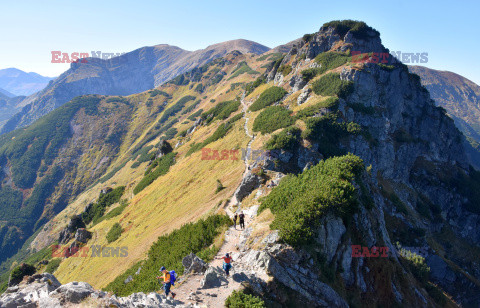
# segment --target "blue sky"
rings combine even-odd
[[[107,1],[9,1],[1,0],[0,19],[1,47],[0,68],[14,67],[27,71],[32,71],[49,76],[58,75],[69,68],[68,64],[51,63],[51,50],[59,50],[70,53],[98,51],[107,52],[127,52],[141,47],[165,43],[178,46],[187,50],[196,50],[215,43],[240,38],[252,40],[270,47],[274,47],[318,30],[324,22],[339,19],[352,19],[361,20],[380,31],[384,45],[392,51],[413,52],[428,52],[428,67],[456,72],[480,85],[480,72],[476,57],[477,52],[480,48],[480,28],[477,23],[480,10],[480,1],[463,1],[459,3],[448,1],[321,1],[246,0],[240,1]]]

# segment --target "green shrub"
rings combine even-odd
[[[341,80],[339,74],[331,73],[323,76],[312,84],[312,89],[316,95],[333,96],[337,95],[339,97],[344,98],[350,94],[353,90],[353,82]]]
[[[406,260],[409,266],[411,271],[417,279],[423,283],[427,283],[429,276],[430,269],[425,262],[425,258],[418,254],[414,252],[401,248],[399,252],[402,257]]]
[[[165,132],[165,139],[168,140],[169,140],[175,137],[175,136],[178,132],[176,128],[174,127],[173,127],[169,129]]]
[[[279,133],[274,135],[266,142],[265,147],[268,150],[282,149],[291,151],[295,149],[298,145],[301,138],[300,139],[301,129],[292,126],[284,129]]]
[[[392,71],[396,68],[395,67],[394,65],[389,65],[382,63],[378,63],[379,67],[383,69],[384,70],[388,71]]]
[[[217,193],[224,189],[225,189],[225,188],[219,179],[217,179],[217,185],[215,193]]]
[[[120,170],[126,165],[127,161],[125,161],[113,169],[108,173],[101,178],[99,180],[100,183],[104,183],[110,179]]]
[[[264,209],[269,208],[275,216],[271,229],[278,229],[282,239],[289,244],[295,246],[308,244],[314,235],[314,229],[318,224],[322,215],[328,211],[332,211],[341,217],[351,216],[356,209],[357,204],[356,191],[352,183],[355,177],[364,169],[363,162],[360,158],[351,154],[344,156],[331,158],[321,162],[297,176],[293,175],[287,175],[273,191],[262,200],[260,211]]]
[[[281,106],[270,106],[262,111],[255,119],[253,126],[253,131],[259,131],[264,134],[266,133],[270,133],[278,129],[289,126],[295,123],[295,119],[289,115],[293,112],[288,110]]]
[[[113,204],[119,201],[125,190],[125,186],[120,186],[105,194],[101,194],[97,200],[89,209],[89,210],[82,213],[82,218],[85,224],[89,224],[92,220],[95,225],[99,219],[103,216],[107,208]]]
[[[280,87],[274,86],[265,90],[259,97],[250,107],[249,109],[252,111],[256,111],[264,108],[271,105],[276,102],[280,101],[287,93],[287,91]]]
[[[259,297],[257,297],[251,294],[248,294],[241,290],[240,291],[234,290],[230,296],[226,299],[225,304],[225,308],[266,308],[264,301]]]
[[[185,107],[185,104],[192,100],[194,100],[197,98],[194,96],[188,95],[181,98],[174,104],[170,107],[164,111],[164,113],[161,118],[160,117],[159,123],[163,123],[170,117],[174,116],[181,110]]]
[[[240,102],[236,100],[231,100],[233,101],[227,101],[219,103],[214,107],[207,111],[202,114],[201,116],[205,123],[209,123],[216,119],[223,120],[229,117],[231,113],[237,111],[240,106]]]
[[[320,68],[307,68],[309,69],[302,70],[301,73],[302,77],[305,82],[308,82],[320,73]]]
[[[197,117],[201,115],[203,111],[203,109],[199,109],[199,110],[189,116],[188,119],[192,121],[195,121]]]
[[[158,95],[162,95],[166,97],[167,98],[171,98],[171,96],[167,93],[163,91],[156,89],[149,91],[150,95],[150,97],[154,97]]]
[[[318,64],[322,64],[320,68],[318,68],[317,74],[322,74],[327,71],[338,67],[343,65],[348,62],[351,61],[350,57],[348,54],[339,52],[330,51],[328,52],[320,53],[320,54],[316,56],[315,60]]]
[[[202,100],[197,100],[189,106],[183,109],[184,110],[180,113],[183,115],[183,114],[187,114],[193,111],[198,105],[201,101]]]
[[[351,32],[354,37],[361,39],[368,39],[372,37],[378,36],[380,35],[378,31],[369,26],[364,22],[357,21],[353,20],[336,20],[338,21],[333,21],[323,24],[325,25],[321,26],[327,28],[332,26],[342,39],[343,39],[347,32]],[[371,30],[372,34],[369,33]]]
[[[50,260],[45,270],[45,272],[52,274],[57,270],[60,265],[62,261],[61,259],[57,258]]]
[[[282,74],[284,76],[286,76],[291,73],[292,69],[293,68],[289,65],[281,65],[278,70],[278,72]]]
[[[302,119],[311,117],[321,112],[322,110],[327,109],[333,110],[337,109],[339,102],[338,98],[334,97],[330,97],[325,100],[315,104],[307,107],[297,112],[296,117],[298,119]]]
[[[154,161],[147,171],[145,175],[142,179],[136,186],[133,191],[136,195],[146,187],[152,183],[159,177],[167,173],[172,165],[175,163],[175,158],[176,152],[171,152],[161,157]]]
[[[259,77],[254,81],[246,84],[245,89],[245,96],[247,96],[253,92],[257,87],[266,82],[266,79],[264,75],[262,75]]]
[[[182,264],[182,259],[190,253],[194,253],[200,256],[204,257],[208,256],[213,257],[217,252],[220,247],[210,247],[215,239],[220,233],[222,227],[231,225],[231,221],[229,217],[224,215],[214,215],[204,219],[202,219],[194,223],[188,223],[168,234],[160,236],[156,242],[149,249],[147,259],[134,265],[108,285],[105,290],[114,292],[118,296],[127,296],[136,292],[142,292],[146,293],[156,291],[160,289],[161,285],[155,277],[159,275],[159,271],[160,267],[164,266],[169,270],[175,270],[178,275],[183,274],[184,268]],[[134,277],[133,281],[127,284],[123,283],[130,274]],[[139,275],[135,275],[135,273],[141,265],[142,269]],[[203,259],[208,263],[212,259]]]
[[[315,34],[305,34],[304,36],[303,34],[302,40],[306,42],[310,42],[312,38],[313,38]]]
[[[281,53],[272,53],[270,54],[265,54],[256,59],[256,61],[262,61],[268,59],[274,61],[278,59],[283,57],[283,54]]]
[[[252,74],[258,74],[260,73],[256,71],[249,67],[247,63],[245,61],[241,61],[237,66],[232,72],[231,76],[227,79],[229,80],[238,76],[245,73]]]
[[[101,221],[108,220],[117,216],[121,215],[126,207],[128,206],[128,204],[127,200],[123,199],[120,201],[120,205],[103,216],[99,219],[98,219],[97,223],[100,223]]]
[[[123,231],[123,229],[119,223],[118,222],[114,224],[109,231],[106,236],[106,238],[109,244],[110,243],[116,241],[121,235]]]
[[[339,139],[354,134],[359,134],[361,131],[361,127],[357,123],[349,122],[351,123],[339,122],[339,117],[337,113],[330,113],[322,117],[309,118],[305,121],[307,128],[302,133],[302,137],[311,141],[319,142],[319,150],[327,157],[344,154],[338,146]]]
[[[34,266],[30,265],[31,264],[22,263],[22,264],[18,266],[12,270],[10,278],[10,282],[13,284],[17,284],[21,282],[25,276],[30,276],[34,274],[35,274],[36,270]]]
[[[153,145],[149,145],[149,146],[144,147],[139,151],[135,155],[134,157],[138,157],[137,159],[131,166],[132,169],[136,168],[142,163],[151,160],[151,154],[149,154],[150,150],[151,150],[155,147]]]

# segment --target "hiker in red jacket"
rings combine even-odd
[[[229,276],[229,272],[232,266],[231,263],[233,260],[230,256],[230,254],[229,253],[225,253],[227,254],[223,257],[217,257],[214,259],[223,259],[224,261],[223,265],[223,269],[224,269],[227,276],[227,277]]]

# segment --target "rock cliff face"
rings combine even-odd
[[[201,50],[190,52],[177,47],[164,44],[151,47],[144,47],[114,58],[107,60],[95,58],[86,58],[87,63],[72,63],[71,68],[61,75],[40,92],[28,97],[19,105],[24,108],[2,127],[2,134],[20,127],[26,126],[77,96],[88,94],[117,95],[129,95],[151,89],[178,75],[206,64],[212,60],[223,56],[232,51],[237,50],[243,53],[251,53],[260,54],[266,52],[269,48],[254,42],[246,40],[235,40],[213,45]]]
[[[417,306],[429,306],[432,300],[419,284],[406,285],[401,273],[405,274],[405,264],[398,261],[397,242],[403,246],[425,247],[425,257],[431,271],[431,280],[453,296],[456,302],[465,305],[478,303],[479,262],[462,252],[466,245],[477,252],[480,245],[480,219],[477,199],[460,186],[463,177],[473,178],[476,173],[470,169],[463,145],[463,135],[441,108],[436,107],[427,90],[421,85],[418,77],[409,73],[407,67],[391,59],[387,64],[361,63],[342,66],[334,70],[342,80],[351,82],[351,92],[339,99],[338,110],[342,121],[358,123],[364,133],[338,139],[338,147],[361,157],[370,169],[366,182],[375,204],[375,209],[370,211],[364,209],[354,217],[354,224],[349,224],[328,216],[318,232],[317,243],[326,258],[326,262],[344,282],[344,287],[360,294],[367,294],[380,303],[391,304],[382,297],[388,294],[396,301]],[[290,95],[299,95],[298,103],[308,102],[311,85],[296,77],[304,69],[318,66],[311,60],[321,53],[355,51],[384,53],[389,51],[381,43],[378,33],[368,29],[361,36],[351,31],[343,33],[334,27],[322,27],[319,32],[294,46],[278,66],[271,66],[266,79],[289,89]],[[343,301],[336,301],[340,291],[328,292],[312,281],[323,281],[309,276],[315,267],[308,261],[311,255],[301,250],[285,259],[282,254],[289,254],[289,247],[268,246],[261,252],[249,252],[246,257],[254,259],[279,281],[321,306],[343,306]],[[391,252],[389,260],[380,267],[376,259],[352,258],[351,246],[361,240],[364,246],[387,246]],[[293,73],[286,75],[277,68],[290,65]],[[291,164],[300,156],[301,149],[295,151]],[[271,166],[267,159],[264,163],[265,167]],[[387,285],[379,285],[380,278]],[[282,265],[276,270],[276,264]]]
[[[456,125],[467,138],[470,142],[472,147],[467,147],[467,151],[473,164],[479,169],[480,167],[480,149],[479,145],[480,141],[480,86],[469,80],[459,75],[452,72],[435,70],[420,66],[409,66],[409,71],[416,74],[421,77],[421,82],[428,90],[438,106],[445,108],[448,113],[454,120]]]

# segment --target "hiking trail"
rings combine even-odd
[[[201,307],[224,307],[225,300],[233,291],[241,288],[242,279],[238,279],[240,273],[246,271],[242,268],[242,264],[236,262],[236,258],[239,254],[237,248],[241,240],[241,236],[244,231],[240,230],[240,226],[237,224],[236,228],[232,225],[225,233],[224,243],[215,257],[223,257],[227,253],[231,253],[233,259],[232,266],[230,270],[230,277],[226,278],[223,269],[223,260],[219,260],[215,259],[209,263],[209,267],[219,267],[223,274],[220,278],[221,286],[213,288],[205,289],[201,289],[201,281],[204,275],[202,274],[191,274],[181,278],[177,286],[172,288],[172,291],[176,293],[175,301],[181,304],[195,304]],[[244,129],[246,134],[250,138],[244,159],[245,167],[243,178],[248,174],[249,170],[248,158],[250,157],[251,149],[251,145],[255,138],[255,136],[249,132],[248,128],[249,114],[248,107],[245,102],[245,92],[242,96],[241,102],[245,119]],[[250,223],[256,217],[257,206],[254,206],[249,209],[243,209],[245,216],[245,229],[247,229]],[[237,206],[236,212],[240,212],[241,203],[236,200],[235,193],[226,205],[225,210],[232,219],[234,214],[230,209],[231,206]]]

